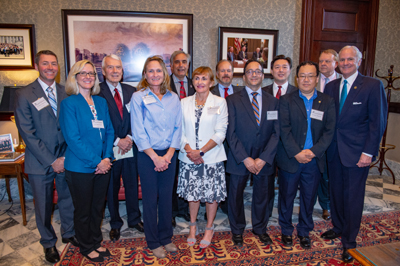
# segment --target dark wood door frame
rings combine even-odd
[[[365,64],[365,75],[370,76],[374,76],[374,67],[375,59],[376,43],[378,22],[379,6],[379,0],[358,0],[364,2],[369,2],[369,13],[370,21],[369,34],[365,44],[365,50],[363,56],[363,60]],[[314,15],[313,11],[313,7],[318,0],[303,0],[302,7],[302,19],[301,28],[300,47],[300,51],[299,62],[311,59],[311,53],[313,38],[313,23],[312,23]]]

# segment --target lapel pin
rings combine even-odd
[[[354,89],[357,89],[357,86],[355,86]]]
[[[318,103],[321,103],[321,101],[318,101]]]

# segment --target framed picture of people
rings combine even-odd
[[[0,135],[0,153],[7,153],[14,152],[14,148],[11,134],[2,134],[4,135]]]
[[[0,24],[0,70],[13,70],[30,69],[34,69],[35,40],[35,32],[33,24]]]
[[[161,55],[169,71],[170,71],[170,57],[173,52],[177,50],[181,50],[192,55],[193,43],[193,14],[159,13],[136,12],[114,11],[74,10],[62,10],[63,28],[66,71],[68,73],[71,66],[76,62],[83,59],[93,61],[101,83],[103,79],[101,67],[102,60],[106,55],[115,54],[121,58],[124,70],[123,81],[132,85],[136,85],[142,77],[142,71],[144,63],[147,57],[154,55]],[[191,65],[188,73],[192,72]]]
[[[233,62],[234,68],[234,76],[239,76],[243,75],[243,68],[246,62],[251,59],[257,60],[263,64],[265,77],[272,78],[270,64],[276,54],[278,39],[278,30],[244,28],[219,27],[218,50],[218,60],[226,59]]]

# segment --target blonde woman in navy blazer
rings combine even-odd
[[[83,60],[73,64],[66,83],[66,93],[70,96],[62,101],[60,113],[60,126],[68,146],[66,151],[65,160],[66,178],[71,194],[75,208],[74,217],[76,236],[80,243],[80,253],[93,262],[102,262],[104,258],[111,255],[107,249],[101,246],[102,237],[101,224],[106,196],[110,175],[111,162],[113,157],[114,130],[110,118],[107,104],[105,99],[94,95],[100,92],[98,77],[93,63],[87,60]]]
[[[200,202],[206,202],[207,222],[204,236],[200,243],[200,248],[205,248],[210,245],[214,230],[213,222],[215,217],[219,202],[225,200],[227,195],[226,190],[224,161],[226,160],[226,155],[223,143],[226,133],[228,121],[228,114],[227,105],[225,99],[214,95],[210,92],[210,88],[213,86],[214,78],[212,71],[209,67],[199,67],[192,74],[193,78],[192,81],[196,91],[196,94],[181,100],[183,118],[181,147],[179,155],[179,179],[177,192],[179,196],[189,201],[190,217],[190,231],[187,241],[189,246],[193,246],[196,242],[196,219]]]

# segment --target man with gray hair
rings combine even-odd
[[[129,228],[136,228],[139,232],[144,232],[144,228],[141,219],[141,213],[139,208],[138,193],[137,146],[132,142],[131,131],[131,124],[129,111],[130,109],[130,102],[132,95],[136,90],[136,88],[126,84],[120,83],[123,75],[123,68],[121,58],[114,54],[110,54],[103,58],[102,65],[102,71],[105,81],[100,84],[100,91],[99,96],[105,98],[107,102],[111,120],[114,128],[114,156],[116,159],[111,170],[111,176],[107,194],[107,203],[111,218],[110,222],[111,230],[109,234],[110,240],[114,241],[120,239],[120,230],[123,224],[122,220],[119,213],[119,203],[118,196],[120,188],[120,180],[122,176],[125,192],[126,207],[128,219],[127,223]]]
[[[386,127],[388,110],[385,91],[382,82],[374,78],[363,76],[358,71],[362,58],[361,52],[354,46],[344,46],[339,53],[339,68],[342,73],[342,77],[326,84],[324,93],[334,98],[336,110],[336,128],[333,140],[327,151],[328,169],[330,184],[331,211],[333,228],[320,235],[325,239],[334,239],[340,237],[343,245],[342,259],[346,264],[354,259],[347,250],[356,248],[356,240],[360,227],[363,209],[366,183],[370,164],[378,154],[381,139]]]
[[[177,93],[180,99],[193,95],[195,93],[195,89],[192,85],[192,80],[187,77],[187,73],[191,57],[190,55],[180,50],[173,52],[170,59],[171,72],[172,72],[170,80],[170,85],[173,92]]]

